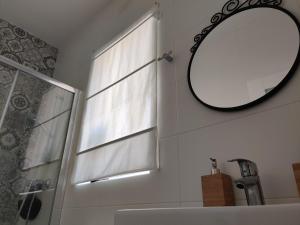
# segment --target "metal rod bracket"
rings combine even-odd
[[[174,52],[170,51],[168,52],[163,54],[163,55],[156,60],[160,61],[164,59],[169,62],[172,62],[174,60],[173,53]]]

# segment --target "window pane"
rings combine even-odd
[[[100,91],[126,76],[153,60],[156,56],[156,50],[155,46],[156,34],[155,30],[156,20],[153,16],[145,22],[135,30],[104,53],[95,59],[92,68],[89,85],[88,92],[88,97]]]
[[[83,151],[115,140],[127,136],[156,126],[156,63],[152,63],[126,79],[106,90],[87,100],[85,113],[82,125],[81,142],[79,151]]]

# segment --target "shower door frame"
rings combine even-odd
[[[1,55],[0,56],[0,62],[1,62],[15,68],[18,72],[18,70],[29,74],[47,82],[54,85],[59,87],[70,92],[75,93],[79,90],[72,87],[59,81],[55,80],[55,79],[41,73],[31,68],[14,61]]]
[[[75,141],[74,141],[76,126],[79,119],[79,107],[82,97],[82,93],[80,90],[56,80],[53,78],[43,74],[31,68],[14,61],[1,55],[0,56],[0,62],[12,67],[16,70],[14,80],[14,84],[18,77],[20,71],[24,72],[29,75],[33,76],[39,79],[61,88],[74,94],[67,132],[65,142],[64,149],[62,154],[61,163],[57,180],[54,196],[53,202],[51,208],[50,216],[48,222],[49,225],[53,223],[53,215],[54,208],[60,211],[58,215],[56,215],[60,218],[56,218],[60,225],[61,212],[63,205],[63,201],[67,183],[68,172],[69,164],[71,156],[72,148],[74,148]],[[8,96],[5,107],[7,107],[11,96]],[[13,84],[11,87],[10,93],[13,90],[15,85]],[[7,110],[3,110],[4,117]],[[0,120],[0,129],[2,124]]]

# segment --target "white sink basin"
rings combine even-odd
[[[154,209],[141,209],[119,210],[115,216],[115,225],[300,225],[300,204],[288,204],[284,205],[251,206],[222,207],[203,208],[184,208]]]

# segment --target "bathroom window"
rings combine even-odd
[[[152,14],[143,19],[116,40],[100,51],[93,59],[85,104],[85,110],[82,125],[79,148],[76,163],[74,175],[74,183],[79,183],[107,179],[116,176],[153,170],[158,167],[157,152],[157,67],[156,63],[157,49],[157,20]]]

